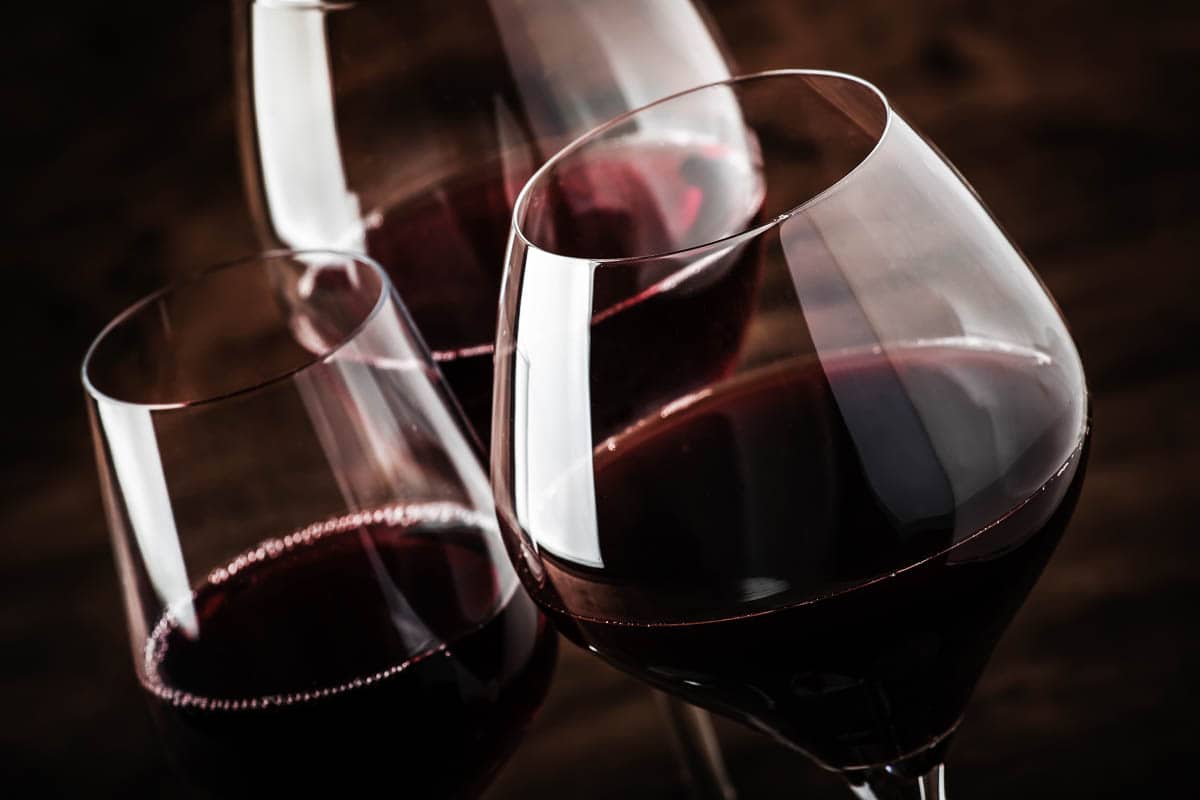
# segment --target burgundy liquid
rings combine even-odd
[[[368,252],[385,267],[476,432],[486,444],[490,430],[493,342],[513,196],[498,165],[490,164],[451,179],[390,210],[368,235]],[[762,204],[761,178],[730,152],[707,144],[659,144],[615,149],[563,167],[555,183],[554,217],[534,226],[538,242],[550,249],[595,258],[651,255],[718,238],[751,227]],[[608,385],[614,419],[624,412],[627,399],[650,391],[666,394],[715,377],[736,353],[757,283],[758,260],[755,248],[742,248],[682,281],[671,283],[672,264],[660,262],[653,273],[637,268],[597,272],[594,303],[595,323],[608,326],[603,340],[613,343],[613,355],[629,362],[621,385]],[[708,325],[713,331],[701,352],[682,353],[683,342],[650,335],[664,312],[683,325]]]
[[[594,464],[600,564],[585,565],[541,550],[547,580],[537,595],[566,635],[623,669],[702,706],[730,715],[805,751],[827,766],[843,769],[891,762],[948,738],[992,649],[1037,578],[1067,523],[1085,471],[1085,412],[1065,373],[1038,354],[963,346],[914,347],[788,360],[692,393],[598,444]]]
[[[546,692],[555,656],[555,642],[538,610],[509,576],[501,582],[486,544],[489,534],[467,511],[451,506],[401,506],[317,524],[259,546],[212,573],[193,596],[191,614],[179,609],[162,619],[147,641],[143,679],[169,750],[191,781],[218,796],[269,796],[331,792],[336,796],[359,796],[380,791],[421,798],[474,796],[511,750]]]

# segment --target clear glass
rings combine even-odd
[[[233,0],[243,164],[252,208],[264,247],[327,248],[368,254],[385,267],[483,443],[489,440],[493,347],[497,301],[512,205],[522,185],[540,164],[575,137],[614,116],[689,87],[732,76],[727,60],[701,8],[691,0],[457,0],[363,0],[359,2]]]
[[[942,797],[941,759],[991,649],[1035,581],[1070,516],[1084,474],[1089,409],[1081,362],[1059,311],[1030,268],[959,174],[867,82],[837,73],[795,70],[758,74],[697,88],[617,118],[569,145],[536,173],[517,200],[498,329],[491,475],[502,529],[524,584],[568,638],[657,687],[748,724],[842,773],[859,797]]]
[[[497,302],[512,206],[521,187],[540,164],[572,139],[613,116],[690,87],[731,77],[729,61],[700,3],[689,0],[362,0],[355,2],[315,2],[311,0],[232,0],[243,168],[250,205],[263,247],[326,248],[369,254],[387,270],[481,442],[489,443],[493,352]],[[711,753],[707,763],[684,759],[698,798],[727,797],[730,789],[715,779],[724,772],[706,720],[685,709],[668,709],[681,753]]]
[[[547,689],[555,657],[555,637],[518,582],[503,548],[483,467],[450,394],[381,268],[366,259],[333,252],[273,252],[212,269],[141,300],[106,327],[86,354],[83,373],[105,505],[124,594],[135,667],[170,756],[190,781],[221,797],[316,791],[364,793],[382,784],[421,796],[473,795],[482,789],[513,747]]]

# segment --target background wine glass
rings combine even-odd
[[[244,174],[260,239],[265,247],[330,248],[371,254],[388,272],[481,441],[490,441],[492,357],[497,302],[512,204],[523,183],[543,161],[576,136],[615,115],[691,86],[731,76],[727,58],[700,5],[689,0],[510,0],[311,2],[233,0],[237,87]],[[706,719],[680,707],[667,710],[684,760],[702,796],[731,797],[733,792],[715,755],[715,738]]]
[[[472,795],[485,787],[545,695],[554,661],[555,638],[515,578],[496,529],[486,478],[440,376],[378,265],[349,255],[312,251],[268,254],[210,270],[142,300],[113,321],[93,343],[83,367],[103,492],[124,592],[135,666],[168,750],[190,781],[220,796],[262,796],[264,792],[369,792],[381,785],[427,797]]]
[[[253,212],[264,247],[323,248],[367,253],[385,267],[483,442],[489,441],[492,345],[511,206],[523,183],[544,160],[578,135],[616,115],[691,86],[731,77],[729,65],[700,8],[690,0],[590,2],[586,0],[495,0],[320,3],[234,1],[236,71],[244,168]]]
[[[868,84],[847,75],[785,70],[697,88],[619,118],[569,146],[535,174],[517,202],[498,331],[492,476],[502,527],[524,583],[569,638],[640,678],[760,729],[846,776],[861,797],[942,797],[941,759],[990,650],[1041,571],[1069,517],[1084,475],[1088,398],[1079,357],[1054,302],[961,177]],[[720,208],[756,207],[754,216],[696,214],[664,162],[694,171],[691,161],[639,157],[688,146],[702,137],[709,153],[742,154],[741,169],[707,169],[706,197],[723,197]],[[761,277],[754,292],[713,303],[713,278],[745,270]],[[616,157],[642,188],[596,210]],[[656,367],[630,388],[629,362]],[[647,215],[655,219],[635,238],[623,233]],[[639,199],[662,198],[649,215]]]

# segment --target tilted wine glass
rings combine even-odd
[[[365,259],[333,252],[274,252],[212,269],[149,296],[112,321],[90,348],[82,369],[106,508],[126,603],[135,666],[170,755],[190,781],[220,796],[376,792],[379,785],[425,797],[474,796],[512,750],[548,687],[555,652],[554,635],[521,587],[503,550],[484,472],[455,404],[380,267]]]
[[[617,118],[566,147],[533,176],[516,203],[498,332],[491,476],[505,539],[526,587],[570,639],[647,682],[756,727],[845,775],[859,797],[942,797],[942,757],[992,647],[1032,586],[1066,524],[1083,478],[1088,428],[1087,395],[1080,360],[1059,311],[1038,279],[958,173],[868,83],[839,73],[795,70],[758,74],[697,88]]]

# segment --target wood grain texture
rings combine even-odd
[[[1089,374],[1096,432],[1090,470],[1075,521],[1040,583],[995,654],[967,714],[951,758],[951,788],[960,799],[1175,796],[1176,769],[1198,755],[1200,637],[1196,633],[1200,507],[1200,310],[1198,187],[1200,180],[1200,23],[1191,3],[964,0],[710,0],[709,6],[743,71],[788,65],[843,69],[873,80],[962,169],[1039,270],[1070,320]],[[89,337],[120,307],[175,273],[246,252],[254,247],[238,174],[232,113],[228,10],[222,2],[177,4],[91,4],[61,18],[44,4],[25,4],[13,14],[2,79],[10,167],[3,328],[8,347],[1,410],[0,602],[0,784],[6,797],[155,797],[181,794],[160,752],[133,675],[76,374]],[[489,798],[672,798],[683,796],[654,705],[646,689],[566,646],[551,698]],[[719,728],[742,798],[844,797],[837,781],[757,735],[723,722]]]

